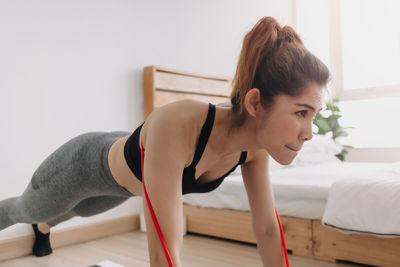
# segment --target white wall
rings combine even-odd
[[[79,134],[90,131],[108,131],[121,130],[132,131],[142,120],[142,68],[148,65],[157,65],[208,74],[233,76],[244,33],[249,30],[260,17],[268,15],[276,17],[282,24],[292,24],[292,0],[183,1],[85,0],[81,1],[19,0],[1,0],[0,5],[0,151],[0,199],[20,195],[29,182],[34,171],[44,158],[66,141]],[[79,225],[140,212],[141,200],[134,198],[121,206],[107,213],[89,218],[77,218],[59,225],[55,228]],[[30,225],[17,224],[0,232],[0,240],[30,234]]]

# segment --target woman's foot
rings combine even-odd
[[[35,242],[32,251],[35,256],[40,257],[48,255],[52,253],[52,250],[50,242],[50,232],[44,234],[38,229],[38,225],[36,224],[32,224],[32,227],[34,231],[35,235]]]

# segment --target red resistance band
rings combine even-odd
[[[142,181],[145,195],[146,199],[151,215],[153,221],[158,234],[159,238],[164,250],[169,266],[172,267],[174,266],[167,247],[164,240],[162,233],[152,206],[146,190],[144,179],[144,149],[142,141],[141,142],[141,155],[142,177]],[[280,230],[281,239],[285,257],[286,266],[289,267],[289,263],[288,258],[286,247],[283,230],[280,221],[276,208],[275,207],[275,212],[278,223]]]
[[[151,203],[146,190],[144,179],[144,149],[142,141],[141,142],[141,156],[142,176],[142,181],[145,195],[151,216],[158,234],[159,238],[164,250],[169,266],[172,267],[174,266],[167,247],[164,240],[162,233],[155,214],[152,207]]]
[[[275,212],[277,220],[279,225],[280,233],[281,237],[282,245],[284,252],[286,266],[289,267],[289,263],[286,247],[284,235],[282,226],[281,225],[278,213],[275,207]]]

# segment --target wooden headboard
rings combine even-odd
[[[215,104],[220,103],[227,102],[231,91],[231,78],[227,77],[196,74],[157,66],[149,66],[144,68],[143,75],[144,107],[144,114],[145,118],[156,108],[175,101],[185,99],[192,99]]]

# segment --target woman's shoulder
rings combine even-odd
[[[165,136],[170,134],[182,141],[187,140],[189,143],[195,132],[200,132],[202,125],[207,116],[209,103],[186,99],[167,104],[156,109],[151,113],[144,123],[143,128],[145,134],[144,139],[145,140],[148,133],[152,132],[162,136]]]
[[[160,107],[154,110],[150,115],[146,121],[171,120],[179,121],[180,120],[190,119],[192,120],[202,116],[204,112],[207,113],[208,107],[208,103],[198,101],[189,99],[186,99],[174,102],[173,102]]]

